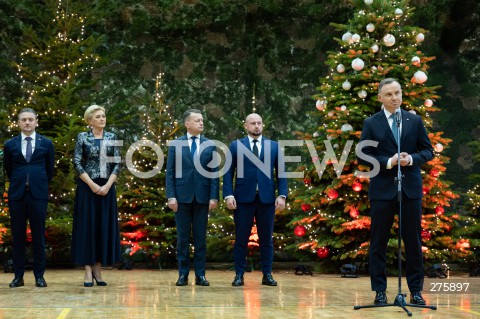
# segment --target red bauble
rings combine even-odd
[[[438,215],[443,215],[444,211],[444,208],[441,206],[437,206],[435,209],[435,213]]]
[[[431,238],[431,234],[430,232],[426,230],[422,230],[421,233],[422,238],[426,240],[430,240]]]
[[[430,172],[430,175],[433,177],[438,177],[440,173],[438,170],[434,169],[433,168]]]
[[[353,218],[357,218],[359,215],[359,211],[355,208],[351,208],[349,214],[350,212],[350,216]]]
[[[301,209],[305,212],[310,210],[311,209],[311,205],[307,204],[301,204]]]
[[[424,195],[428,194],[430,190],[429,188],[425,187],[423,187],[422,190]]]
[[[354,182],[352,186],[352,188],[355,192],[359,192],[361,191],[363,187],[361,183],[359,182]]]
[[[335,189],[331,189],[327,192],[327,196],[331,199],[336,199],[338,197],[338,193]]]
[[[302,225],[297,225],[294,229],[294,234],[299,237],[303,237],[306,233],[306,228]]]
[[[303,181],[304,181],[304,184],[309,185],[311,182],[311,178],[307,177],[305,177]]]
[[[318,257],[320,258],[324,258],[328,257],[329,253],[329,249],[324,247],[317,249],[317,253],[316,251]]]

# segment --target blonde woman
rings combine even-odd
[[[84,287],[92,287],[95,281],[98,286],[104,286],[108,284],[102,279],[101,265],[113,265],[121,260],[121,255],[115,182],[120,171],[120,163],[112,163],[105,160],[101,161],[102,154],[106,154],[109,160],[114,157],[120,159],[120,149],[116,146],[110,146],[116,139],[115,134],[104,130],[106,125],[105,109],[97,105],[92,105],[85,110],[84,119],[91,129],[78,134],[75,147],[74,158],[74,166],[79,176],[77,186],[75,200],[72,239],[72,251],[74,262],[85,267]]]

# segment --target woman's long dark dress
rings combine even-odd
[[[115,184],[112,185],[107,195],[103,196],[95,194],[86,183],[79,178],[76,191],[74,210],[72,238],[72,251],[74,262],[80,265],[94,265],[97,261],[104,265],[112,265],[121,261],[121,253]],[[100,148],[106,137],[110,139],[116,139],[112,133],[105,132],[103,140],[94,138],[91,132],[79,133],[76,144],[74,164],[79,175],[86,172],[94,182],[101,186],[107,182],[109,178],[101,178],[99,170],[100,164]],[[117,175],[120,169],[119,165],[108,165],[114,163],[107,163],[107,176],[113,173]],[[112,157],[120,154],[116,147],[108,146],[106,155]]]

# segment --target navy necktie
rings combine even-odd
[[[191,148],[191,153],[193,159],[194,156],[197,148],[196,141],[197,137],[195,136],[193,136],[191,137],[192,141]]]
[[[258,158],[259,156],[259,151],[256,143],[259,141],[255,139],[253,141],[254,144],[252,150],[255,156],[256,155]]]
[[[393,114],[389,117],[392,118],[392,122],[391,127],[393,135],[398,146],[399,138],[399,130],[398,132],[399,127],[397,126],[395,118],[395,114]]]
[[[32,138],[29,136],[25,137],[25,139],[27,142],[26,149],[26,153],[25,157],[27,162],[29,162],[32,156]]]

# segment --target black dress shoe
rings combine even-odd
[[[176,286],[184,286],[188,285],[188,275],[180,275],[176,283]]]
[[[92,276],[95,281],[98,287],[99,286],[107,286],[107,283],[104,281],[98,281],[95,276],[94,277],[92,273]],[[93,284],[93,281],[92,282]]]
[[[24,286],[24,281],[22,277],[15,277],[14,279],[9,285],[10,288],[14,288],[22,286]]]
[[[205,276],[196,276],[195,284],[197,285],[204,286],[208,286],[210,285],[208,281]]]
[[[232,286],[236,287],[240,286],[243,286],[244,284],[244,280],[243,275],[239,275],[238,273],[235,277],[233,283],[232,281]]]
[[[267,273],[269,274],[264,274],[264,275],[262,279],[262,285],[273,286],[277,286],[277,282],[273,279],[273,277],[271,273]]]
[[[420,291],[413,291],[415,292],[411,292],[411,294],[410,303],[416,305],[426,305],[426,303],[421,294]]]
[[[44,278],[42,277],[40,277],[36,279],[35,284],[36,287],[40,287],[42,288],[47,287],[47,284]]]
[[[385,291],[377,291],[376,294],[374,301],[374,304],[386,304],[387,302],[387,296]]]

